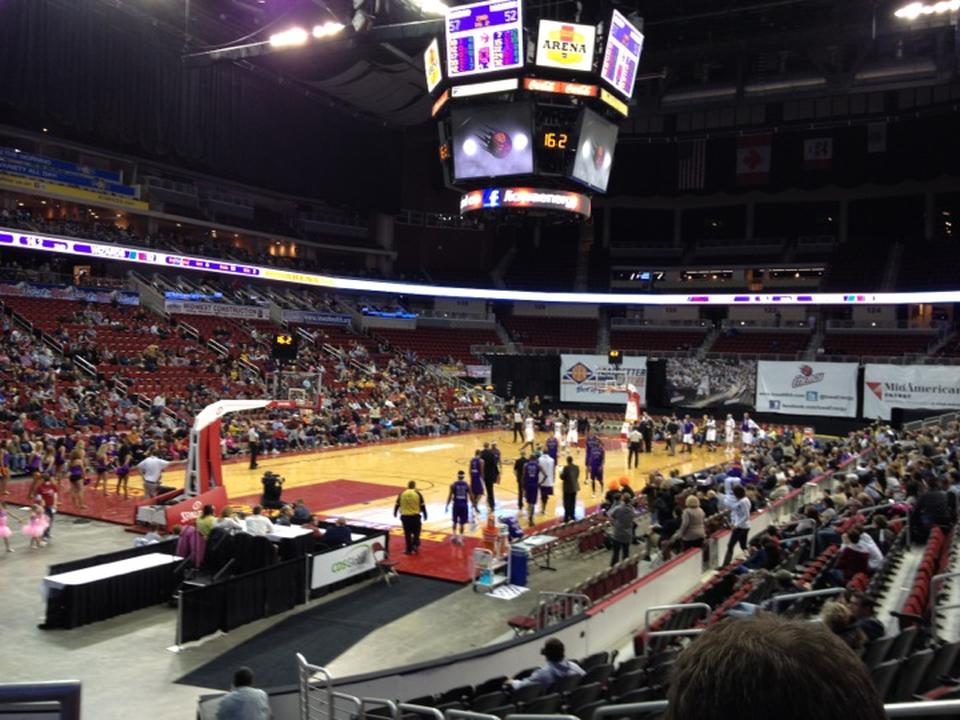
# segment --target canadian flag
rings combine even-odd
[[[736,175],[738,184],[743,185],[751,185],[766,184],[769,180],[771,166],[772,146],[771,148],[772,136],[768,134],[746,136],[738,138]]]

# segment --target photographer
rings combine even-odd
[[[285,481],[284,478],[267,470],[262,477],[263,492],[260,503],[264,508],[273,509],[280,509],[284,506],[281,499],[282,491],[282,487]]]

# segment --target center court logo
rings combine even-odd
[[[799,367],[800,374],[792,379],[791,387],[796,388],[821,382],[824,378],[824,372],[815,373],[811,366],[804,364]]]

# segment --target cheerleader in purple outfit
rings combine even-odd
[[[67,475],[67,448],[62,440],[56,445],[54,453],[54,476],[59,489],[62,485],[63,478]]]
[[[128,499],[128,478],[132,461],[131,453],[129,447],[125,445],[121,449],[119,455],[119,462],[115,469],[117,478],[116,493],[119,496],[122,487],[124,499]]]
[[[47,517],[41,505],[36,504],[31,507],[28,523],[22,527],[22,533],[26,536],[30,538],[30,549],[43,547],[43,536],[49,524]]]
[[[85,461],[81,447],[76,447],[71,452],[68,467],[68,477],[70,484],[70,495],[76,508],[82,510],[88,509],[84,499]]]
[[[96,478],[93,487],[93,491],[96,492],[97,488],[102,485],[104,497],[108,494],[107,478],[107,474],[110,468],[111,456],[114,450],[112,441],[104,441],[97,449],[95,457]]]
[[[9,494],[8,485],[11,472],[10,468],[11,464],[11,454],[5,447],[0,453],[0,498]]]
[[[11,516],[23,526],[23,523],[21,519],[9,511],[8,511],[4,502],[0,501],[0,538],[2,538],[5,546],[6,552],[10,553],[14,552],[9,543],[9,539],[12,535],[12,531],[8,525],[8,520]]]
[[[31,475],[32,480],[28,494],[28,498],[34,498],[41,482],[42,477],[41,466],[43,461],[42,446],[38,441],[32,445],[32,451],[28,457],[26,469]]]

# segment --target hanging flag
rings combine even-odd
[[[772,136],[768,134],[745,136],[738,138],[736,165],[737,183],[741,185],[756,185],[769,183],[772,151]]]
[[[677,185],[679,190],[701,190],[705,187],[706,151],[706,139],[701,139],[689,141],[682,141],[678,143],[678,168]]]
[[[883,153],[887,151],[887,122],[868,123],[867,137],[868,153],[872,154]]]
[[[809,170],[823,170],[832,168],[833,154],[833,140],[830,136],[804,139],[804,169]]]

